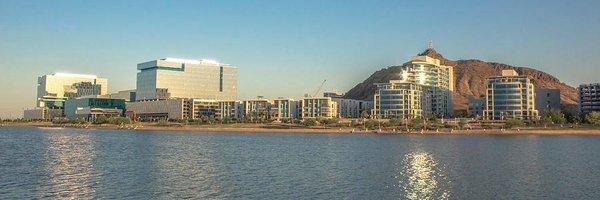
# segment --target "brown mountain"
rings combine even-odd
[[[500,63],[482,61],[473,59],[469,60],[459,60],[455,61],[447,59],[433,49],[428,49],[418,55],[426,55],[440,60],[443,65],[453,66],[455,79],[454,106],[454,110],[465,110],[467,106],[467,96],[471,95],[475,96],[479,96],[485,93],[485,81],[487,77],[501,75],[501,70],[508,69],[513,69],[522,74],[529,76],[533,81],[537,88],[555,88],[560,90],[561,94],[561,102],[563,106],[572,107],[577,103],[578,94],[576,89],[562,82],[554,76],[535,69],[523,67],[516,67]],[[346,93],[345,98],[364,100],[372,100],[374,94],[376,90],[375,83],[384,83],[399,78],[400,66],[390,66],[374,73],[364,81],[360,83]]]

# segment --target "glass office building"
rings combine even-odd
[[[107,94],[107,79],[98,77],[94,75],[71,74],[63,73],[56,73],[49,75],[45,75],[38,78],[37,93],[37,107],[59,108],[63,108],[65,100],[69,98],[79,97],[87,95],[103,95]]]
[[[392,80],[388,83],[382,83],[376,84],[378,89],[374,97],[374,104],[373,115],[376,117],[387,118],[391,117],[410,118],[420,117],[426,114],[433,114],[442,117],[452,116],[453,112],[453,108],[452,93],[454,89],[454,84],[453,67],[442,65],[440,60],[426,56],[413,56],[410,61],[400,66],[393,66],[401,68],[397,80]]]
[[[108,117],[123,116],[126,108],[125,101],[122,99],[116,99],[93,97],[84,97],[82,98],[78,98],[70,99],[65,102],[65,109],[64,111],[67,118],[72,119],[80,118],[81,119],[92,120],[101,115]]]
[[[229,65],[207,60],[191,60],[171,58],[166,58],[138,64],[137,67],[139,71],[137,75],[137,79],[136,100],[166,99],[173,98],[188,98],[199,99],[222,100],[233,100],[237,99],[237,68]]]
[[[494,120],[515,119],[536,119],[538,116],[538,112],[535,108],[535,89],[533,84],[527,76],[519,76],[517,72],[513,70],[502,70],[502,76],[496,76],[488,78],[486,84],[486,95],[485,100],[486,104],[484,112],[484,118]]]

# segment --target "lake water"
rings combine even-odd
[[[112,130],[13,128],[0,128],[0,199],[65,198],[85,199],[94,198],[172,199],[177,198],[224,199],[479,199],[600,199],[600,136],[485,136],[353,135],[323,134],[215,133],[164,132]]]

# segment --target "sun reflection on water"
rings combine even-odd
[[[450,196],[445,184],[446,183],[445,178],[436,161],[431,155],[425,152],[419,151],[420,152],[415,152],[405,155],[402,167],[400,184],[406,196],[405,199],[448,199]]]
[[[46,193],[40,194],[41,199],[49,197],[60,199],[70,199],[93,198],[94,190],[92,186],[98,180],[94,180],[99,176],[93,176],[93,160],[96,158],[91,136],[86,134],[79,134],[75,135],[49,135],[46,139],[46,151],[44,157],[44,167],[48,176],[47,181],[44,185]]]

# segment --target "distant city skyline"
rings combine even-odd
[[[580,84],[598,82],[600,50],[600,14],[596,11],[599,1],[509,1],[487,2],[453,1],[256,1],[250,2],[228,1],[60,1],[52,2],[30,1],[0,1],[0,67],[1,71],[0,88],[4,95],[0,103],[0,118],[21,117],[24,109],[36,106],[36,86],[38,76],[60,72],[95,75],[108,79],[108,93],[136,88],[137,63],[169,57],[189,59],[211,59],[236,66],[238,70],[238,98],[245,99],[260,95],[268,97],[299,97],[306,93],[312,93],[325,78],[327,82],[322,91],[345,92],[368,77],[374,72],[387,66],[400,64],[427,48],[427,41],[432,40],[435,49],[449,59],[478,59],[503,63],[521,67],[530,67],[546,72],[575,87]]]

